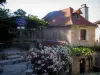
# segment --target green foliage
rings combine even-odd
[[[48,24],[48,22],[47,22],[42,19],[40,19],[36,16],[32,15],[28,15],[28,21],[29,25],[26,26],[29,28],[33,28],[40,29],[47,26]]]
[[[0,8],[0,19],[4,19],[9,17],[9,14],[10,10],[8,9]]]
[[[90,47],[74,47],[70,49],[72,49],[71,52],[72,50],[72,55],[76,55],[78,53],[82,55],[90,55],[94,52],[94,48]]]
[[[14,36],[15,38],[15,35],[11,34],[8,33],[9,28],[11,27],[11,23],[14,21],[9,19],[11,19],[10,10],[9,9],[1,8],[0,9],[0,34],[1,34],[0,38],[0,42],[11,41]],[[13,25],[13,24],[12,23],[12,25]],[[8,25],[9,25],[9,26],[8,27]]]
[[[31,28],[35,28],[35,29],[42,29],[43,27],[46,27],[48,25],[48,22],[44,21],[43,19],[39,19],[37,16],[34,16],[34,15],[28,15],[28,16],[26,16],[26,12],[23,9],[19,9],[16,11],[12,13],[11,14],[9,9],[0,8],[0,19],[1,21],[5,19],[8,20],[8,17],[9,19],[11,18],[12,19],[12,17],[23,17],[27,21],[27,25],[26,28],[30,28],[31,29]],[[13,14],[15,14],[13,15]],[[14,19],[14,20],[16,20]],[[13,21],[13,20],[12,21]]]
[[[0,0],[0,4],[2,4],[6,2],[6,0]]]
[[[95,51],[100,52],[100,45],[95,45],[90,48],[93,49]]]
[[[13,12],[15,16],[26,16],[26,12],[22,9],[18,9],[17,11]]]
[[[16,34],[9,34],[8,31],[10,27],[11,29],[11,26],[15,28],[16,29],[17,28],[16,25],[17,27],[16,23],[16,19],[19,18],[24,18],[26,20],[27,24],[25,28],[29,31],[31,32],[34,31],[33,29],[37,30],[36,29],[42,30],[41,31],[41,39],[43,34],[42,33],[43,26],[44,27],[46,27],[48,24],[49,23],[43,20],[44,19],[39,19],[37,16],[31,15],[26,16],[26,12],[24,10],[20,9],[19,9],[16,11],[12,13],[11,14],[9,9],[0,8],[0,26],[1,24],[0,28],[1,38],[0,36],[0,41],[7,41],[8,40],[9,41],[13,39],[11,38],[14,38]],[[2,34],[3,33],[5,34]]]
[[[83,75],[100,75],[100,72],[95,72],[97,73],[90,73],[80,74]]]
[[[72,55],[76,55],[77,53],[83,55],[90,55],[94,52],[100,52],[100,46],[94,45],[96,46],[83,46],[71,47]]]

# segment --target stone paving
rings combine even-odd
[[[19,63],[10,65],[4,65],[4,69],[3,73],[0,73],[0,75],[21,75],[25,74],[26,68],[26,62],[21,62],[23,63]]]
[[[25,72],[27,67],[26,66],[25,58],[24,57],[21,57],[21,55],[19,55],[21,52],[18,49],[15,48],[10,48],[8,50],[5,50],[5,52],[4,53],[9,53],[9,56],[8,57],[10,58],[8,60],[0,60],[0,63],[3,64],[3,69],[5,70],[2,73],[0,73],[0,75],[25,75]],[[18,53],[19,53],[19,54]]]

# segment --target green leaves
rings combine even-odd
[[[0,0],[0,4],[3,5],[3,3],[6,3],[6,0]]]
[[[31,15],[29,13],[28,17],[29,17],[28,21],[30,24],[26,27],[31,28],[39,28],[40,29],[47,26],[48,24],[49,23],[43,20],[44,19],[39,19],[37,16]]]
[[[72,55],[76,55],[74,54],[78,53],[82,55],[90,55],[94,52],[92,48],[91,50],[91,47],[73,47],[72,50]]]
[[[27,25],[26,27],[31,29],[35,28],[36,29],[43,29],[41,28],[48,26],[46,25],[50,24],[42,19],[40,19],[36,16],[30,14],[27,16],[25,11],[23,9],[19,9],[16,11],[12,13],[11,14],[9,9],[0,8],[0,20],[7,19],[5,18],[18,17],[22,17],[26,19],[28,24]]]
[[[18,9],[17,11],[13,12],[15,16],[25,16],[26,14],[26,12],[22,9]]]
[[[0,19],[4,19],[9,17],[9,13],[10,11],[11,10],[7,9],[0,8]]]

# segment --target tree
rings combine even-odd
[[[13,12],[15,16],[26,16],[26,12],[22,9],[18,9],[17,11]]]
[[[10,10],[8,9],[0,8],[0,20],[3,19],[10,17],[9,12],[10,14]]]
[[[0,25],[0,31],[1,33],[4,32],[6,33],[0,36],[3,36],[0,38],[3,42],[4,39],[6,41],[7,40],[6,37],[8,36],[12,39],[14,36],[10,34],[12,36],[9,36],[8,30],[10,29],[8,28],[14,27],[12,29],[16,27],[17,28],[16,26],[18,26],[16,23],[16,19],[19,18],[20,19],[21,18],[26,20],[26,25],[25,27],[30,33],[29,32],[30,36],[32,32],[32,36],[33,36],[35,32],[34,33],[34,28],[35,30],[39,30],[42,31],[38,34],[44,35],[43,34],[42,30],[43,32],[43,27],[46,27],[48,24],[49,23],[43,20],[44,19],[39,19],[37,16],[31,15],[26,16],[26,12],[24,10],[20,9],[19,9],[16,11],[10,14],[10,10],[8,9],[6,9],[0,8],[0,23],[1,27]],[[26,33],[25,36],[27,36],[27,31],[24,32]],[[14,14],[14,16],[11,15]]]
[[[49,23],[45,21],[42,19],[40,19],[36,16],[32,15],[28,15],[28,17],[30,21],[31,24],[27,26],[29,27],[32,28],[39,28],[40,29],[47,26]]]
[[[0,4],[2,5],[7,2],[5,1],[7,0],[0,0]]]
[[[29,17],[28,21],[28,25],[26,27],[29,29],[33,29],[41,31],[40,32],[40,37],[43,41],[43,36],[44,36],[43,32],[43,28],[46,27],[48,26],[46,25],[50,24],[42,19],[40,19],[36,16],[32,15],[28,15],[28,19]],[[33,32],[34,34],[34,31]]]
[[[11,29],[11,23],[14,21],[9,19],[11,19],[10,10],[9,9],[1,8],[0,9],[0,42],[4,42],[11,41],[14,36],[15,38],[15,35],[11,34],[10,35],[8,31],[9,29],[10,27]],[[12,23],[12,25],[13,25],[13,24]]]

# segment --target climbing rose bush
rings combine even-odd
[[[50,47],[44,46],[45,47],[40,47],[40,49],[34,48],[30,49],[29,52],[32,58],[31,61],[33,65],[34,73],[36,73],[38,75],[59,75],[60,73],[60,72],[64,71],[62,72],[67,72],[69,69],[69,64],[73,63],[72,62],[72,58],[70,56],[70,49],[66,46],[59,46],[53,47],[55,46]]]

